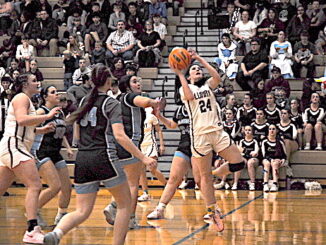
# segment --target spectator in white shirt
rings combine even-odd
[[[21,42],[23,44],[18,45],[16,52],[16,59],[25,64],[26,73],[30,71],[30,62],[34,57],[34,48],[31,44],[30,46],[28,39],[24,36],[23,35]]]
[[[82,57],[79,61],[79,68],[75,70],[72,77],[73,83],[75,85],[79,85],[83,83],[82,76],[86,74],[87,75],[90,77],[91,77],[91,70],[90,68],[86,66],[86,60],[83,58]]]

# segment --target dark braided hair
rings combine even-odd
[[[81,119],[91,110],[95,103],[98,97],[98,87],[103,86],[106,82],[108,78],[112,78],[113,76],[109,68],[108,67],[101,64],[98,64],[93,68],[92,73],[92,81],[94,85],[94,86],[89,95],[88,94],[86,100],[87,102],[82,106],[81,106],[67,118],[66,122],[68,123],[66,124],[73,124],[75,121],[80,122]]]
[[[134,75],[126,75],[122,77],[121,78],[119,82],[119,89],[122,93],[126,93],[128,88],[131,90],[130,85],[130,81],[133,76],[136,76]]]

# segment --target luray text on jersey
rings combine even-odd
[[[194,98],[196,99],[200,99],[206,97],[210,97],[210,90],[205,90],[203,91],[195,92],[194,94]]]

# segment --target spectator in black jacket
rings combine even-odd
[[[50,56],[56,56],[58,48],[57,44],[58,40],[58,26],[56,22],[56,21],[49,17],[48,13],[44,10],[43,9],[40,13],[41,17],[41,20],[35,22],[33,28],[30,42],[39,52],[45,48],[49,48],[50,54]]]
[[[77,67],[76,63],[76,59],[74,58],[69,50],[66,50],[63,52],[64,58],[63,62],[64,66],[64,86],[65,90],[68,90],[70,86],[72,86],[73,85],[72,76],[74,72]]]

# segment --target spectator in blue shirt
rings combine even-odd
[[[152,15],[158,14],[163,18],[161,19],[163,24],[167,25],[167,13],[166,4],[157,0],[151,0],[151,4],[149,6],[149,17],[151,18],[154,16]]]

